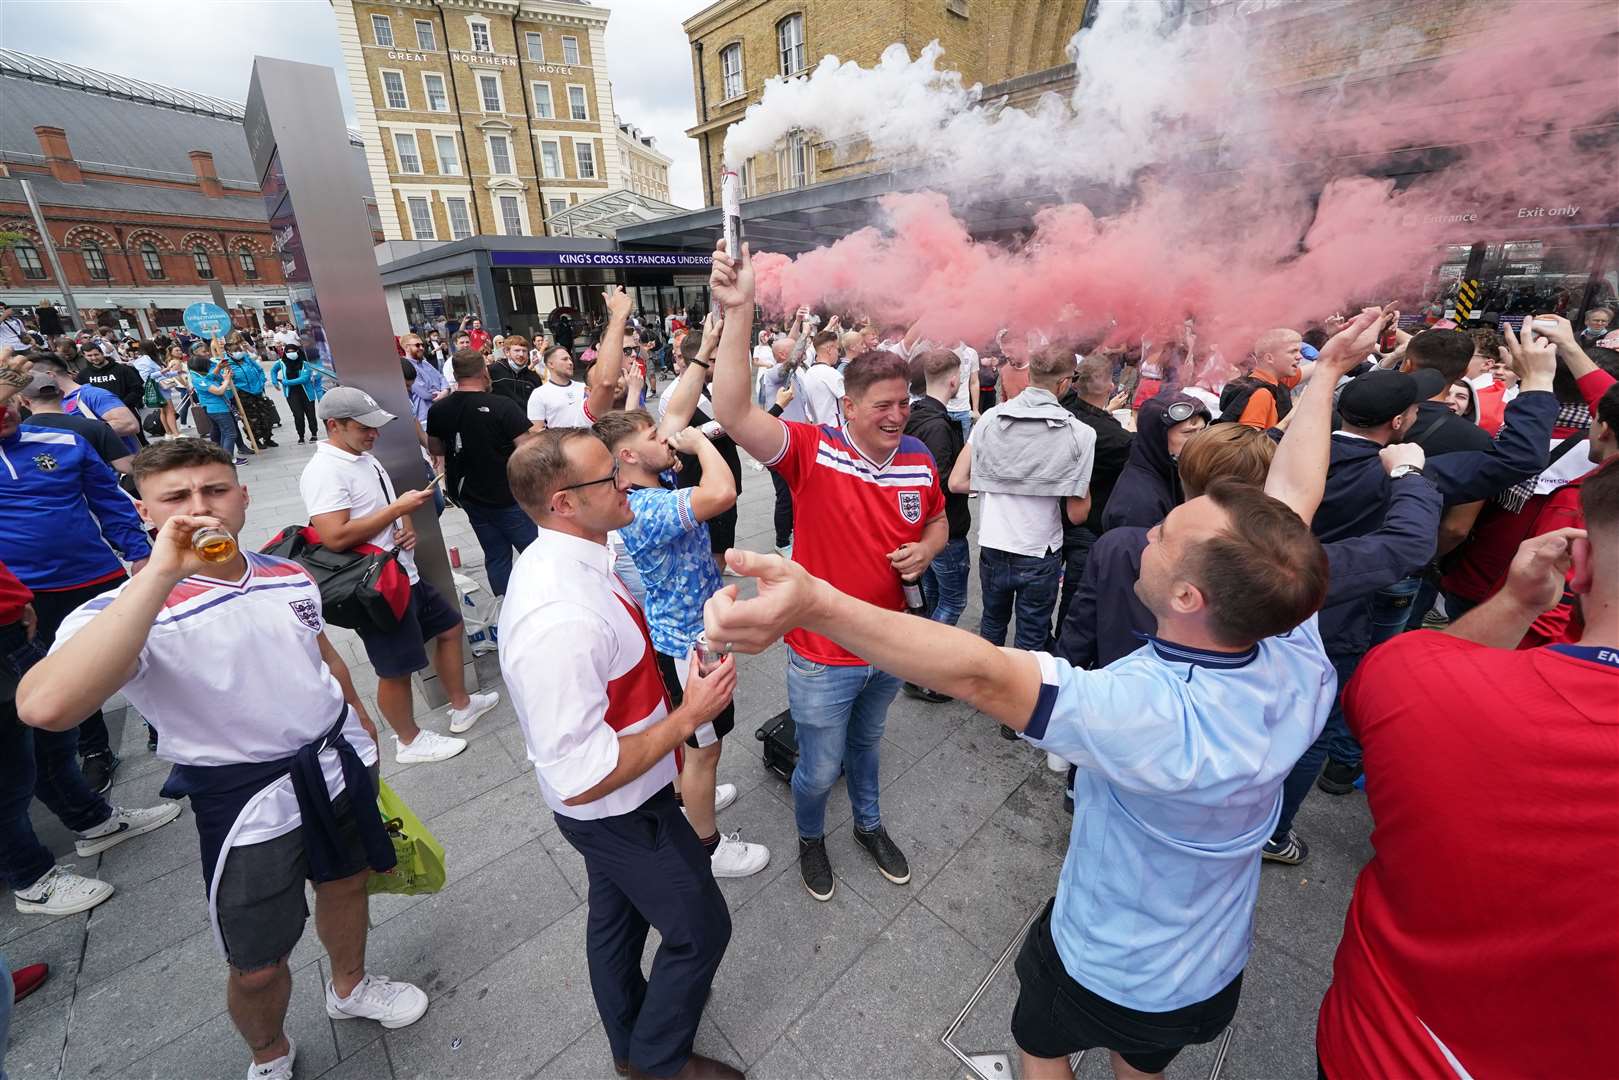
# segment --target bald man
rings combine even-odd
[[[1232,420],[1263,431],[1275,425],[1291,411],[1291,389],[1301,381],[1302,336],[1294,330],[1279,328],[1262,333],[1253,346],[1253,367],[1249,373],[1228,383],[1221,395],[1221,420]]]

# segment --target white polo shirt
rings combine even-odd
[[[175,586],[155,620],[138,658],[136,674],[122,689],[131,704],[159,733],[158,757],[179,764],[210,766],[270,761],[288,757],[329,730],[346,709],[344,735],[367,765],[377,761],[376,747],[344,700],[341,689],[320,655],[317,638],[324,626],[319,590],[307,572],[293,561],[245,551],[248,567],[239,580],[227,581],[201,576],[188,577]],[[245,810],[232,845],[262,842],[293,830],[301,820],[290,776],[267,787]],[[67,616],[57,634],[53,652],[69,640],[128,588],[129,583],[89,600]],[[319,755],[329,792],[334,798],[345,786],[336,749],[327,749]]]
[[[574,379],[567,386],[547,381],[534,389],[527,402],[527,417],[531,422],[543,422],[547,428],[567,425],[558,423],[570,406],[582,403],[586,396],[587,390],[582,380]]]
[[[395,490],[380,462],[369,452],[356,455],[348,453],[327,440],[322,440],[300,476],[300,491],[307,513],[311,516],[348,509],[351,519],[363,517],[383,508],[396,498]],[[393,546],[396,522],[389,524],[366,542],[385,550]],[[398,561],[413,585],[420,579],[412,551],[401,551]]]
[[[799,382],[805,397],[804,408],[807,421],[816,425],[823,425],[836,428],[842,425],[841,403],[844,393],[843,374],[833,365],[816,362],[801,368],[799,374]]]
[[[676,778],[675,754],[668,754],[647,772],[598,800],[572,807],[564,804],[608,777],[618,763],[618,737],[647,729],[668,715],[668,701],[640,607],[613,571],[614,555],[608,546],[541,527],[536,540],[516,559],[499,622],[501,671],[513,701],[543,797],[555,813],[578,819],[598,819],[632,812]]]

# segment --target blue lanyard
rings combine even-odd
[[[1590,646],[1561,644],[1548,647],[1553,651],[1584,661],[1601,664],[1619,670],[1619,648],[1600,646]]]

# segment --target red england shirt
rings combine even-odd
[[[784,478],[792,491],[794,516],[793,559],[843,592],[888,610],[904,610],[901,582],[886,555],[904,544],[919,541],[926,524],[944,514],[945,506],[934,459],[921,440],[905,434],[889,460],[876,463],[860,452],[842,429],[783,421],[787,439],[780,457],[767,464]],[[845,667],[866,662],[825,637],[798,628],[786,635],[786,643],[803,658],[818,663]]]
[[[1612,1037],[1619,997],[1619,649],[1562,645],[1517,651],[1488,648],[1434,631],[1405,633],[1368,654],[1344,692],[1344,714],[1363,747],[1375,853],[1357,880],[1317,1029],[1317,1052],[1331,1080],[1377,1077],[1619,1077],[1619,1044]]]

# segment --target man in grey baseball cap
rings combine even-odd
[[[339,386],[327,391],[317,406],[317,417],[323,424],[332,420],[353,420],[364,427],[379,428],[395,419],[394,415],[382,409],[376,400],[359,388],[348,386]]]
[[[420,577],[414,561],[415,534],[409,515],[433,500],[432,486],[396,492],[384,468],[372,453],[381,427],[396,419],[372,397],[357,387],[341,386],[326,392],[316,409],[326,434],[300,476],[300,491],[312,526],[327,549],[344,552],[366,543],[385,550],[399,548],[398,561],[409,577],[412,592],[404,615],[394,627],[363,626],[357,631],[378,678],[377,703],[394,735],[396,760],[403,764],[443,761],[464,751],[467,741],[457,737],[500,700],[497,693],[468,694],[461,660],[464,634],[459,607]],[[416,725],[410,675],[428,667],[430,659],[449,698],[448,736]]]

